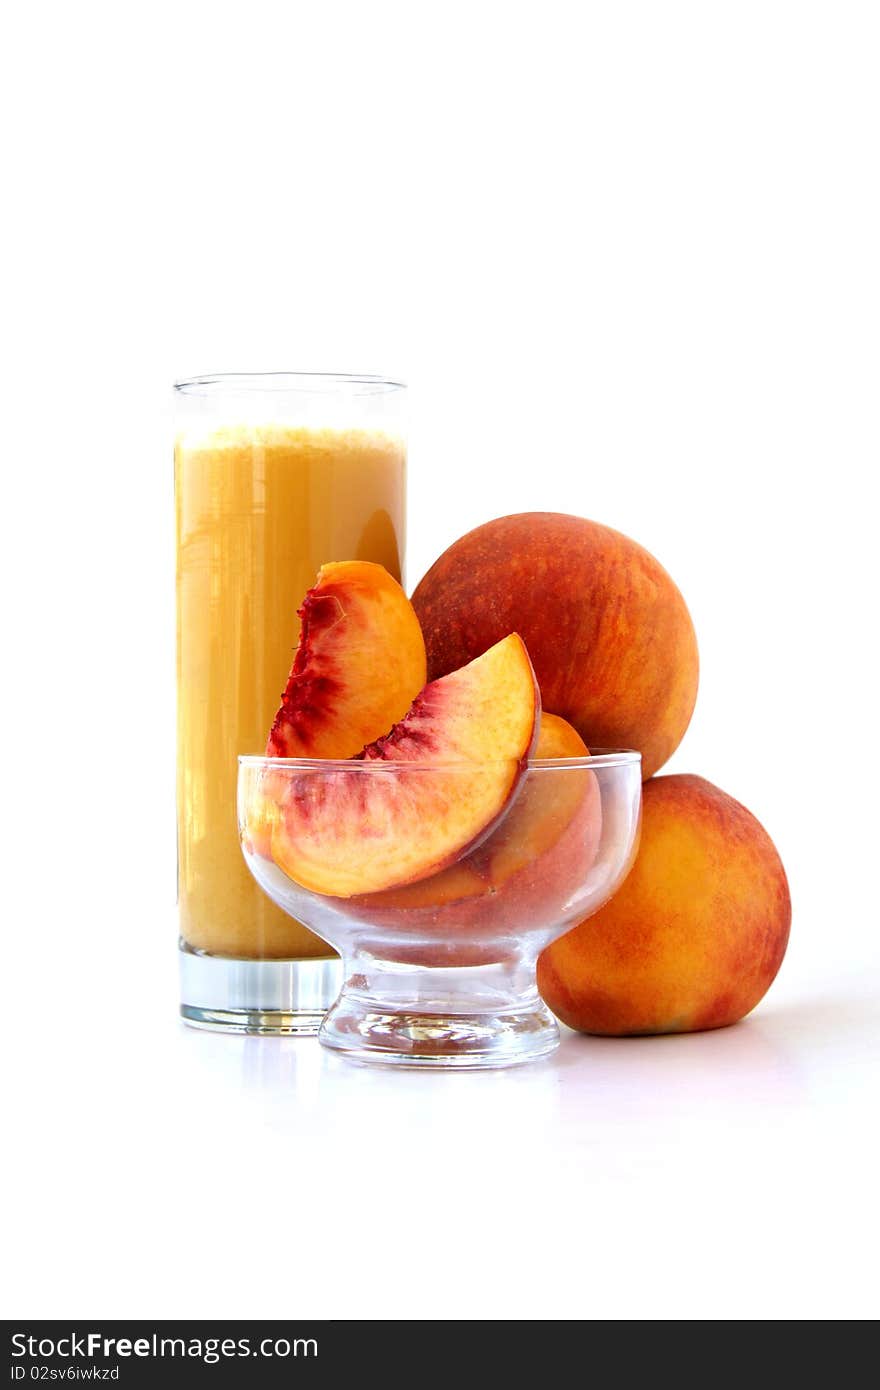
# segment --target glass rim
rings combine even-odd
[[[269,371],[268,372],[218,373],[201,375],[174,381],[173,386],[175,392],[185,395],[206,397],[224,392],[242,394],[275,392],[320,395],[343,394],[365,395],[386,394],[407,390],[405,383],[380,375],[312,372]]]
[[[257,767],[269,770],[310,772],[347,769],[362,773],[370,773],[376,770],[400,769],[443,772],[447,771],[472,772],[477,768],[507,765],[518,760],[514,758],[482,760],[478,762],[448,762],[375,760],[304,758],[280,758],[261,755],[238,755],[239,769]],[[641,754],[634,750],[603,750],[589,756],[529,759],[526,766],[531,770],[579,768],[593,770],[607,768],[634,766],[641,763]]]

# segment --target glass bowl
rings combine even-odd
[[[355,1060],[480,1069],[526,1062],[551,1052],[560,1040],[556,1023],[536,991],[536,957],[552,940],[603,906],[625,877],[636,853],[641,803],[641,755],[614,750],[589,757],[531,760],[522,775],[511,764],[512,796],[481,836],[476,834],[464,852],[434,870],[441,813],[470,807],[480,796],[475,777],[498,784],[499,764],[488,766],[240,757],[237,812],[243,853],[254,878],[275,903],[335,947],[343,959],[344,985],[317,1034],[322,1044]],[[394,883],[404,871],[411,881]]]

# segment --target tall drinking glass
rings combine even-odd
[[[298,608],[322,563],[348,559],[378,561],[400,580],[404,553],[406,455],[402,385],[376,377],[280,373],[200,377],[176,384],[175,486],[177,535],[178,869],[182,1016],[193,1025],[239,1032],[298,1034],[314,1032],[342,983],[338,959],[326,943],[275,905],[256,885],[241,857],[236,816],[237,757],[262,751],[284,688],[299,634]]]

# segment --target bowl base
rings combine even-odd
[[[318,1036],[322,1045],[358,1063],[460,1069],[485,1069],[520,1065],[548,1055],[559,1045],[559,1033],[555,1021],[535,990],[533,969],[529,986],[520,992],[513,989],[510,969],[496,965],[420,971],[417,980],[407,970],[385,964],[379,971],[374,961],[368,976],[361,969],[348,977],[340,995],[323,1021]]]

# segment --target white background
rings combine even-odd
[[[869,3],[464,4],[210,3],[136,5],[19,5],[0,45],[4,157],[2,542],[5,770],[2,1006],[10,1084],[3,1155],[8,1316],[823,1317],[875,1316],[877,972],[877,399],[880,237],[877,7]],[[795,908],[791,948],[776,986],[748,1023],[721,1033],[673,1039],[604,1041],[568,1035],[556,1059],[516,1073],[461,1076],[367,1074],[302,1043],[211,1037],[184,1030],[175,1018],[171,380],[201,371],[281,368],[385,372],[411,383],[410,583],[457,534],[492,516],[530,508],[569,510],[618,526],[654,551],[684,590],[700,637],[703,682],[693,725],[668,770],[699,771],[745,802],[772,832],[789,871]]]

